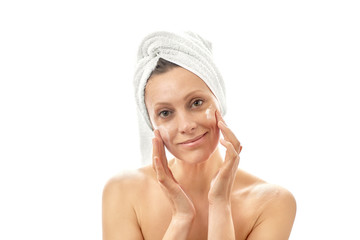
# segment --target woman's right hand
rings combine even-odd
[[[170,169],[169,169],[167,160],[163,141],[160,134],[159,130],[154,130],[155,137],[152,141],[153,147],[153,167],[156,173],[158,181],[162,189],[171,203],[172,209],[173,219],[189,221],[192,221],[195,216],[196,212],[193,203],[183,190],[174,177]]]

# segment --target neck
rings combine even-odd
[[[207,197],[211,182],[215,175],[219,170],[223,162],[219,149],[217,148],[214,152],[209,159],[203,162],[194,164],[183,161],[175,158],[168,164],[175,178],[178,182],[185,192],[196,197]]]

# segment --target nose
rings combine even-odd
[[[185,134],[189,134],[194,132],[197,126],[197,124],[192,117],[191,114],[182,113],[178,112],[178,128],[180,133]]]

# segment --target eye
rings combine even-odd
[[[167,118],[171,113],[171,112],[167,110],[164,110],[160,112],[159,115],[159,116],[163,118]]]
[[[192,106],[197,107],[198,107],[202,105],[204,101],[200,99],[195,100],[192,104]]]

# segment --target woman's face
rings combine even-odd
[[[205,83],[196,75],[186,69],[179,67],[175,67],[167,72],[153,76],[148,81],[145,92],[145,102],[153,127],[159,130],[165,145],[170,152],[177,158],[190,163],[197,163],[207,160],[215,150],[218,144],[219,138],[219,128],[218,130],[215,114],[215,110],[220,111],[217,100]]]

